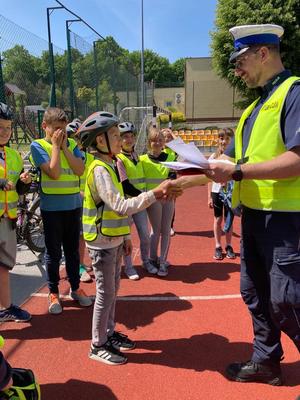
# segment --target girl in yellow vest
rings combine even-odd
[[[121,139],[118,127],[119,122],[116,116],[108,112],[100,111],[93,114],[84,121],[79,130],[79,136],[83,147],[91,147],[95,149],[95,159],[88,170],[85,189],[83,211],[83,227],[84,235],[92,262],[96,283],[96,297],[94,307],[92,329],[92,341],[89,355],[91,359],[111,365],[117,365],[127,363],[127,357],[120,351],[127,351],[133,349],[136,345],[127,336],[115,331],[115,307],[120,278],[120,270],[122,255],[130,255],[132,248],[128,216],[136,213],[148,207],[158,199],[164,197],[170,186],[170,182],[165,182],[153,190],[141,193],[136,197],[125,199],[123,190],[116,166],[116,156],[121,150]]]
[[[160,276],[166,276],[168,272],[169,263],[167,259],[170,241],[170,233],[172,220],[174,213],[174,200],[168,201],[158,201],[151,205],[147,210],[152,229],[150,237],[150,263],[159,269],[157,273]],[[146,190],[152,190],[167,178],[176,178],[176,174],[159,162],[166,161],[174,161],[175,157],[173,154],[168,154],[163,151],[165,144],[165,140],[163,134],[156,128],[152,127],[149,129],[148,142],[148,153],[140,157],[143,164],[146,182]],[[161,246],[160,256],[158,256],[158,251],[159,241]]]
[[[23,310],[15,305],[11,304],[11,300],[9,271],[13,269],[16,259],[16,245],[17,247],[16,232],[17,206],[19,194],[24,194],[29,188],[31,177],[27,172],[23,172],[23,162],[19,153],[15,150],[7,146],[12,133],[11,126],[12,113],[6,104],[0,102],[0,322],[12,321],[21,322],[29,321],[32,317],[27,311]]]
[[[126,198],[137,196],[146,190],[145,177],[142,164],[138,155],[134,152],[135,138],[135,128],[133,124],[125,121],[119,124],[119,129],[122,140],[122,150],[118,156],[117,166],[124,192]],[[140,244],[140,255],[142,260],[143,266],[150,274],[157,274],[157,268],[149,263],[150,238],[148,226],[148,218],[146,209],[132,215],[133,222],[134,222],[139,236]],[[139,279],[138,273],[133,265],[131,256],[124,256],[125,272],[129,279],[135,280]]]
[[[164,136],[165,140],[165,144],[166,144],[171,141],[177,139],[172,131],[171,127],[167,127],[169,128],[165,128],[161,129],[161,131]],[[174,160],[178,159],[177,158],[177,154],[170,148],[166,146],[165,145],[164,152],[166,153],[172,157],[174,157]],[[172,219],[171,225],[170,236],[174,236],[175,234],[174,226],[175,214],[175,203],[174,205],[174,213]]]

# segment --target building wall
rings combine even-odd
[[[155,88],[154,91],[154,96],[155,104],[160,107],[165,109],[170,106],[175,108],[179,112],[185,113],[185,91],[184,87],[177,87],[175,88],[171,87],[169,88]]]
[[[185,73],[185,114],[187,119],[204,120],[222,120],[235,119],[241,116],[242,111],[233,106],[235,102],[241,99],[236,93],[234,88],[230,87],[226,81],[219,78],[212,68],[211,57],[204,57],[202,58],[189,58],[186,60]]]

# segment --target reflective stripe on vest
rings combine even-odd
[[[80,191],[83,192],[84,192],[85,188],[86,178],[89,167],[94,160],[95,159],[93,155],[89,153],[85,152],[84,154],[84,158],[85,168],[84,173],[81,177],[80,175]]]
[[[257,163],[273,159],[287,151],[283,141],[280,122],[281,120],[281,114],[286,97],[290,88],[300,78],[294,77],[290,77],[283,82],[263,105],[259,112],[252,129],[249,143],[244,156],[248,158],[248,163]],[[252,209],[276,211],[300,211],[300,177],[295,177],[291,178],[273,180],[269,179],[257,180],[243,180],[234,184],[232,206],[235,207],[240,203]],[[243,128],[246,120],[251,114],[259,99],[249,106],[243,113],[237,128],[235,136],[235,152],[236,162],[242,158],[242,142]]]
[[[4,155],[5,161],[4,165],[0,164],[0,179],[6,179],[9,181],[13,182],[14,186],[16,186],[23,168],[23,162],[21,157],[19,153],[15,150],[8,147],[4,146]],[[2,216],[5,212],[9,218],[13,219],[17,218],[17,213],[18,195],[15,189],[8,191],[0,190],[0,216]]]
[[[148,191],[153,189],[156,187],[167,178],[170,170],[162,164],[158,162],[155,162],[150,159],[147,154],[145,154],[139,157],[142,162],[145,175],[146,186],[146,190]],[[173,161],[176,157],[172,154],[168,154],[166,161]]]
[[[141,191],[145,191],[146,189],[145,176],[143,168],[143,165],[140,159],[140,157],[136,165],[129,157],[128,157],[124,154],[120,153],[116,156],[120,159],[121,159],[124,165],[129,182],[137,189]]]
[[[64,194],[75,194],[80,192],[79,183],[79,176],[75,175],[68,162],[62,150],[60,150],[60,155],[61,173],[59,179],[53,179],[51,178],[41,170],[41,189],[43,193],[48,194],[55,194],[59,195]],[[39,143],[42,148],[46,151],[50,158],[52,154],[52,144],[44,139],[38,139],[34,141]],[[70,152],[71,151],[72,153],[77,145],[73,139],[68,139]]]
[[[95,240],[100,232],[102,235],[111,237],[124,236],[130,233],[128,216],[121,216],[118,214],[105,204],[101,204],[98,210],[91,193],[90,187],[93,183],[94,176],[93,172],[95,167],[100,166],[104,167],[110,174],[113,184],[122,196],[124,196],[122,185],[118,180],[117,176],[112,167],[99,159],[95,159],[91,164],[88,170],[85,191],[83,209],[83,235],[85,240],[89,242]]]

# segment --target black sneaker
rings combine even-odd
[[[230,259],[235,259],[236,257],[236,256],[231,245],[227,245],[225,249],[226,253],[226,257]]]
[[[31,320],[31,314],[26,311],[15,305],[11,304],[12,305],[8,308],[0,311],[0,322],[6,322],[10,321],[19,322],[27,322]]]
[[[126,357],[120,352],[113,347],[109,340],[105,343],[105,344],[99,347],[97,347],[92,344],[90,349],[89,356],[92,359],[110,365],[121,365],[126,363],[127,361],[127,357]]]
[[[227,368],[225,373],[228,379],[233,381],[242,382],[251,382],[264,383],[276,386],[282,385],[282,379],[281,372],[280,363],[265,363],[267,364],[256,363],[252,361],[249,361],[245,363],[236,363],[230,364]]]
[[[114,331],[113,335],[108,338],[113,347],[119,351],[128,351],[132,350],[136,347],[135,342],[131,341],[127,336],[116,331]]]
[[[223,258],[222,247],[218,247],[215,249],[215,253],[213,258],[217,260],[222,260]]]

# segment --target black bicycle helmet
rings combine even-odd
[[[78,131],[78,135],[81,143],[84,148],[90,147],[90,146],[94,145],[96,137],[100,134],[104,133],[105,135],[109,152],[110,154],[110,149],[108,137],[107,132],[111,127],[118,125],[119,119],[113,114],[109,112],[105,111],[98,111],[89,116],[81,125]]]
[[[66,126],[66,132],[68,136],[69,137],[70,137],[77,133],[77,132],[81,125],[81,121],[80,123],[77,119],[75,120],[74,120]]]
[[[0,119],[8,120],[12,120],[12,111],[10,107],[4,103],[0,102]]]
[[[126,122],[119,123],[118,127],[120,132],[121,136],[126,133],[130,132],[135,133],[135,128],[134,124],[129,121],[124,121]]]

